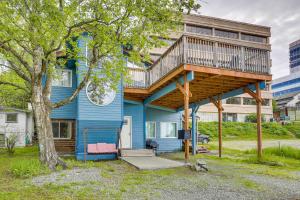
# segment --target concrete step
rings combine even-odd
[[[151,157],[155,156],[154,151],[150,149],[133,149],[135,150],[127,149],[121,149],[121,156],[124,157]]]

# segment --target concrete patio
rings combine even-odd
[[[140,170],[155,170],[160,169],[173,168],[185,166],[185,163],[171,160],[159,157],[154,156],[152,157],[147,156],[143,157],[122,157],[121,159],[134,166]]]

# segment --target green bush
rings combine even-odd
[[[257,114],[256,113],[252,113],[252,114],[247,115],[245,121],[247,122],[256,123],[257,121]],[[267,121],[265,119],[265,117],[262,113],[261,117],[261,121],[263,122]]]
[[[20,160],[14,160],[14,162],[12,162],[9,170],[12,175],[18,178],[27,178],[39,175],[44,174],[49,172],[49,170],[38,161],[40,160],[34,159],[25,159],[27,160],[22,159]]]

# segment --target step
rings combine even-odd
[[[150,149],[137,149],[133,150],[129,149],[122,149],[121,152],[121,156],[124,157],[151,157],[155,156],[154,151]]]

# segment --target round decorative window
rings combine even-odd
[[[109,104],[113,102],[114,98],[115,98],[116,92],[107,85],[103,86],[103,88],[98,87],[98,86],[91,82],[90,81],[87,85],[86,89],[86,93],[89,100],[94,104],[100,106],[104,106]]]

